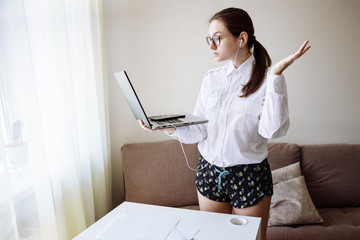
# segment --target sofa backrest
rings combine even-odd
[[[125,191],[125,200],[135,202],[158,205],[178,207],[198,204],[196,192],[195,179],[195,172],[188,168],[179,142],[175,140],[168,140],[166,141],[142,143],[125,144],[122,148],[122,155]],[[185,145],[184,143],[184,148],[189,161],[189,165],[196,170],[200,154],[197,149],[197,144]]]
[[[325,145],[305,145],[301,147],[302,163],[302,172],[305,178],[309,192],[316,207],[360,207],[360,145],[340,144],[327,144]]]
[[[159,205],[179,207],[198,204],[195,183],[195,172],[188,168],[179,142],[175,140],[165,140],[167,141],[156,142],[125,144],[122,148],[122,155],[125,190],[125,200],[129,201]],[[304,177],[311,197],[316,207],[360,207],[360,145],[339,144],[309,145],[300,146],[295,144],[283,143],[268,143],[268,159],[271,169],[274,170],[300,161]],[[189,145],[184,145],[190,166],[196,169],[199,155],[196,143]]]
[[[284,167],[297,162],[300,162],[301,158],[301,149],[299,145],[286,143],[269,143],[267,147],[268,147],[268,161],[270,165],[271,170],[274,170],[279,168]]]
[[[196,173],[188,168],[179,142],[175,140],[166,140],[166,141],[125,144],[122,148],[122,157],[125,191],[125,200],[128,201],[175,207],[179,206],[198,205],[196,193],[195,178]],[[272,143],[268,145],[269,153],[268,159],[272,170],[300,161],[300,148],[297,144],[279,143]],[[185,151],[191,167],[196,169],[200,153],[197,148],[197,144],[184,144]]]

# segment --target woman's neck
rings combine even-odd
[[[238,55],[237,53],[236,62],[233,62],[233,64],[236,69],[248,59],[251,55],[251,53],[249,49],[247,48],[242,48],[244,49],[240,49]]]

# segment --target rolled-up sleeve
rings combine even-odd
[[[259,128],[258,130],[259,134],[268,139],[272,139],[284,136],[287,132],[290,124],[289,119],[289,113],[287,91],[286,83],[285,79],[283,75],[276,75],[268,74],[266,81],[266,91],[264,99],[262,112],[260,117]]]
[[[198,124],[200,125],[196,125],[181,127],[177,128],[175,132],[171,135],[167,134],[170,136],[186,144],[191,144],[200,142],[206,139],[207,135],[207,133],[206,124]]]

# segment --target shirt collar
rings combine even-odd
[[[252,71],[253,62],[255,61],[254,55],[252,53],[251,56],[243,63],[236,69],[231,61],[230,60],[227,67],[226,76],[228,76],[234,72],[240,73],[244,75],[250,75]]]

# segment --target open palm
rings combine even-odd
[[[309,40],[305,41],[299,49],[298,51],[294,52],[287,57],[286,57],[271,67],[271,73],[277,75],[281,75],[284,70],[289,66],[297,59],[301,57],[305,52],[309,50],[311,46],[308,46]]]

